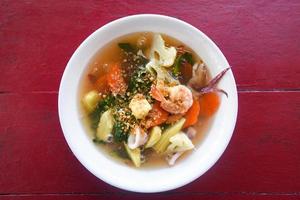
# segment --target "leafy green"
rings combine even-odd
[[[170,127],[170,124],[164,123],[160,125],[160,128],[163,130],[168,129],[166,128]]]
[[[135,48],[129,43],[118,43],[118,46],[122,49],[127,52],[134,52],[135,50]]]
[[[114,105],[114,97],[111,95],[108,96],[100,101],[95,109],[89,116],[91,120],[91,125],[92,129],[96,130],[99,122],[100,120],[101,114],[107,110],[112,106]]]
[[[136,92],[141,93],[147,96],[147,94],[149,94],[153,80],[151,77],[152,76],[149,71],[145,68],[144,67],[140,67],[134,72],[129,82],[128,87],[128,91],[131,92],[135,93]]]
[[[113,132],[114,140],[117,142],[127,141],[128,136],[128,132],[126,132],[122,131],[126,128],[123,127],[127,126],[122,122],[120,121],[116,121],[115,125],[114,123]]]
[[[183,59],[192,65],[194,64],[194,62],[193,57],[191,53],[185,52],[182,56]]]
[[[173,75],[177,76],[181,75],[180,74],[181,67],[184,62],[187,62],[192,65],[194,64],[194,62],[192,54],[188,52],[186,52],[183,54],[178,56],[175,60],[173,66],[173,72],[172,70]]]
[[[137,61],[136,61],[141,67],[145,67],[146,65],[149,61],[148,59],[142,56],[138,56]]]
[[[180,67],[181,63],[180,65],[181,56],[179,56],[175,59],[172,72],[174,74],[172,75],[178,76],[180,72]]]
[[[134,72],[135,72],[137,68],[141,67],[145,67],[145,66],[149,61],[148,59],[141,55],[137,55],[137,52],[129,51],[124,51],[126,52],[122,54],[123,58],[123,63],[122,61],[121,65],[124,71],[125,70],[128,77],[131,77]]]

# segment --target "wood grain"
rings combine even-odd
[[[101,1],[90,0],[82,1],[38,1],[34,0],[20,1],[1,0],[0,5],[0,199],[76,199],[154,199],[243,199],[247,200],[254,199],[262,200],[273,199],[300,199],[300,193],[300,122],[300,0],[260,0],[200,1],[196,0],[186,1],[136,1],[132,0],[120,1],[105,0]],[[187,21],[204,32],[219,46],[231,65],[236,79],[239,91],[239,111],[237,125],[232,139],[227,149],[219,161],[204,175],[192,183],[173,191],[148,195],[126,192],[108,185],[90,174],[75,158],[65,142],[59,123],[57,109],[57,92],[63,71],[70,57],[81,42],[95,30],[114,19],[137,13],[152,13],[169,15]]]
[[[172,192],[257,192],[276,193],[280,192],[289,193],[300,191],[300,162],[299,158],[300,146],[300,138],[298,134],[300,130],[299,118],[300,110],[300,93],[296,92],[276,93],[239,93],[239,116],[236,129],[230,144],[224,154],[214,167],[196,181]],[[63,137],[59,124],[57,113],[57,93],[25,93],[21,94],[0,95],[1,112],[0,117],[0,171],[5,173],[0,173],[0,194],[11,193],[92,193],[121,192],[121,190],[113,188],[90,174],[75,158],[70,151]]]
[[[80,43],[91,33],[109,21],[131,14],[144,13],[155,13],[173,16],[184,20],[192,24],[210,36],[219,46],[232,66],[240,89],[263,89],[267,90],[282,89],[300,89],[300,66],[300,42],[299,38],[300,26],[300,2],[296,0],[286,1],[231,1],[225,3],[221,1],[189,1],[188,3],[179,1],[153,1],[137,2],[132,0],[115,2],[110,0],[104,1],[27,1],[9,1],[3,0],[0,5],[0,18],[1,24],[0,39],[1,43],[0,48],[0,92],[40,91],[57,91],[62,73],[70,57]]]
[[[4,195],[1,199],[5,200],[9,200],[11,199],[16,200],[20,199],[25,200],[33,200],[37,199],[46,200],[55,199],[60,200],[83,200],[90,199],[90,200],[107,199],[108,198],[112,200],[135,200],[139,199],[148,200],[152,200],[156,198],[163,200],[179,200],[183,199],[194,200],[222,200],[220,199],[233,200],[239,199],[246,200],[295,200],[300,198],[297,194],[255,194],[224,194],[220,193],[214,194],[201,193],[187,194],[186,193],[182,194],[150,194],[146,195],[138,194],[130,194],[122,193],[118,194],[112,193],[107,194],[73,194],[57,195],[53,194],[41,195]]]

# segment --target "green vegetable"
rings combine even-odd
[[[180,72],[180,68],[181,62],[180,63],[181,57],[182,56],[178,56],[175,60],[174,62],[173,69],[172,71],[173,75],[178,76]]]
[[[145,65],[149,62],[148,59],[141,55],[141,51],[139,54],[138,52],[142,50],[140,50],[137,52],[129,52],[124,50],[125,53],[122,53],[123,62],[121,62],[121,66],[124,71],[125,71],[127,76],[125,77],[126,81],[129,81],[134,73],[140,68],[145,67]]]
[[[116,121],[113,127],[113,136],[115,141],[118,142],[127,141],[128,136],[128,132],[124,132],[125,126],[125,124],[120,121]]]
[[[162,130],[163,131],[167,129],[170,125],[171,124],[165,123],[164,123],[160,125],[160,127]]]
[[[184,62],[188,62],[189,64],[193,65],[194,63],[193,57],[191,53],[185,52],[185,53],[179,56],[175,59],[173,67],[173,72],[172,70],[173,75],[178,76],[180,75],[180,70],[182,69],[180,69],[182,65]]]
[[[99,96],[97,91],[95,90],[93,90],[84,95],[83,100],[82,98],[82,102],[84,106],[89,113],[93,111],[97,106],[98,103],[100,99],[100,96]]]
[[[152,128],[150,132],[150,136],[148,141],[147,142],[145,146],[145,148],[149,148],[153,146],[158,142],[161,137],[162,130],[161,129],[159,126],[156,126]]]
[[[182,59],[186,61],[190,64],[193,65],[194,63],[193,57],[191,53],[186,52],[182,55]]]
[[[125,148],[128,154],[128,155],[132,161],[133,163],[136,167],[140,167],[141,163],[141,153],[139,148],[132,149],[131,150],[125,142],[124,144]]]
[[[153,146],[154,150],[158,153],[164,153],[167,148],[168,144],[170,143],[169,139],[173,136],[177,134],[182,128],[185,122],[185,118],[182,118],[173,125],[168,128],[163,132],[161,137],[159,141]]]
[[[149,61],[147,58],[139,55],[136,59],[136,61],[141,67],[145,67],[145,66]]]
[[[135,50],[135,48],[129,43],[118,43],[118,46],[122,49],[127,52],[134,52]]]
[[[91,112],[89,116],[91,120],[91,125],[92,129],[96,130],[97,129],[101,114],[113,106],[115,102],[114,97],[111,95],[110,95],[105,98],[99,101],[99,102],[93,112]]]
[[[107,142],[111,139],[112,135],[112,131],[114,123],[114,119],[113,118],[111,109],[110,109],[106,111],[102,114],[102,115],[99,122],[96,134],[96,138],[102,141]]]
[[[154,79],[152,78],[151,80],[152,75],[150,73],[147,69],[143,67],[139,67],[132,76],[129,82],[128,86],[128,90],[129,92],[145,94],[143,95],[147,96],[145,97],[150,96],[151,85],[152,85]]]

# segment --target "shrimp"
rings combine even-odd
[[[166,89],[168,93],[168,99],[166,99],[159,89],[153,87],[151,90],[152,96],[157,100],[161,102],[160,105],[162,108],[170,113],[175,114],[182,114],[188,111],[188,109],[192,106],[193,102],[193,97],[192,93],[190,89],[183,85],[178,85],[176,86],[166,87]]]

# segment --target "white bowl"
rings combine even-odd
[[[135,32],[143,32],[143,31],[164,33],[179,40],[193,49],[204,61],[207,65],[213,77],[221,71],[229,66],[228,62],[217,46],[203,33],[191,25],[175,18],[160,15],[145,14],[141,15],[135,15],[122,18],[109,23],[92,33],[76,50],[69,61],[63,74],[59,90],[58,105],[60,122],[66,140],[72,151],[79,161],[92,173],[97,177],[109,184],[122,189],[131,191],[148,193],[165,191],[177,188],[187,184],[196,179],[206,172],[217,161],[224,151],[230,140],[235,126],[238,106],[236,85],[232,72],[228,71],[217,87],[224,89],[228,94],[228,98],[223,94],[221,98],[221,103],[211,127],[200,145],[188,156],[181,162],[172,167],[168,167],[151,169],[138,169],[121,164],[105,156],[91,140],[85,132],[80,116],[78,101],[78,95],[79,83],[84,71],[90,60],[100,48],[112,40],[120,36]]]

